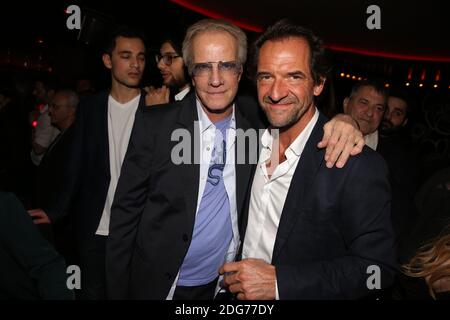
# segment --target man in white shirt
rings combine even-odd
[[[221,274],[227,273],[224,282],[238,299],[253,300],[280,299],[348,299],[364,297],[369,291],[367,270],[372,266],[378,271],[379,281],[376,285],[384,288],[392,282],[395,259],[393,251],[393,236],[389,218],[389,190],[384,163],[376,153],[365,147],[361,154],[350,158],[342,169],[328,168],[323,160],[324,151],[317,149],[317,142],[321,139],[326,118],[316,109],[314,100],[323,90],[329,69],[324,59],[324,50],[320,40],[310,31],[282,19],[265,31],[256,42],[257,72],[256,76],[259,102],[271,125],[262,136],[260,156],[252,184],[241,261],[228,263],[221,267]]]
[[[122,164],[128,145],[134,122],[146,105],[139,86],[145,66],[145,38],[140,32],[128,27],[120,27],[113,31],[103,55],[103,63],[111,72],[111,89],[93,96],[86,100],[79,106],[74,127],[74,136],[70,156],[64,174],[67,174],[63,188],[54,201],[49,207],[30,211],[35,223],[48,223],[58,220],[70,211],[73,215],[75,221],[80,261],[82,287],[80,297],[84,299],[105,299],[105,249],[106,239],[109,234],[109,224],[111,207]]]

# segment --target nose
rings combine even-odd
[[[138,58],[139,57],[132,57],[130,62],[130,66],[133,68],[139,68],[140,64],[140,62]]]
[[[213,67],[209,76],[209,84],[213,87],[218,87],[222,85],[223,83],[223,79],[221,73],[219,72],[218,67],[213,66]]]
[[[275,79],[270,89],[269,95],[270,99],[274,102],[278,102],[282,100],[283,98],[287,97],[289,93],[287,88],[282,79]]]

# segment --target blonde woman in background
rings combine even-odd
[[[445,298],[440,294],[445,294],[447,299],[450,292],[450,228],[447,228],[447,232],[428,243],[420,248],[415,256],[406,264],[402,266],[402,270],[405,275],[415,278],[423,278],[428,286],[428,290],[433,299],[437,299],[436,295],[440,298]]]

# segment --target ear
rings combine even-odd
[[[325,77],[321,77],[320,80],[320,84],[316,85],[314,85],[313,90],[314,96],[318,96],[322,93],[326,80],[326,78]]]
[[[104,64],[106,68],[111,69],[112,69],[112,64],[111,57],[110,55],[105,53],[104,55],[103,53],[102,59]]]
[[[349,97],[346,97],[343,102],[343,109],[345,114],[349,114],[348,109]]]

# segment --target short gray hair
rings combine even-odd
[[[72,90],[68,89],[61,89],[63,90],[58,90],[57,93],[64,95],[67,99],[67,106],[73,108],[77,108],[77,107],[79,103],[79,98],[76,92]]]
[[[203,19],[190,26],[187,30],[185,38],[182,47],[183,59],[190,75],[192,74],[193,62],[192,42],[195,37],[208,32],[226,32],[236,39],[238,50],[238,60],[242,66],[245,64],[247,57],[247,38],[245,33],[238,27],[226,21],[213,19]]]

